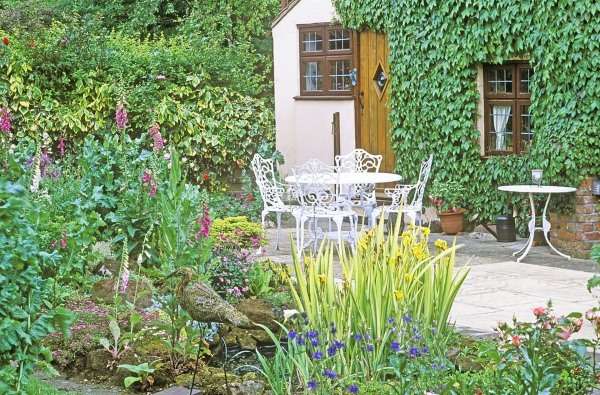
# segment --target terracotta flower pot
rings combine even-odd
[[[464,210],[461,209],[456,211],[450,211],[438,213],[440,220],[442,229],[445,234],[450,235],[455,235],[463,231],[464,227]]]

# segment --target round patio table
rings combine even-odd
[[[335,183],[339,185],[364,184],[375,184],[395,182],[399,181],[403,178],[399,175],[391,173],[371,172],[342,172],[340,173],[336,173],[332,176],[331,174],[306,174],[299,177],[292,175],[286,177],[285,181],[290,184],[308,184],[313,183],[316,181],[323,182],[328,179],[332,181],[335,179]]]
[[[304,174],[298,177],[294,175],[286,176],[285,181],[290,184],[330,183],[342,186],[366,184],[378,184],[396,182],[403,180],[401,176],[393,173],[373,172],[341,172],[332,174],[321,174],[317,173],[311,174]],[[371,217],[375,204],[369,204],[363,201],[362,195],[360,204],[365,212],[368,228],[373,226]]]
[[[548,234],[551,228],[551,224],[547,219],[547,210],[552,194],[569,193],[575,192],[576,188],[571,187],[557,186],[518,185],[509,185],[505,186],[501,186],[497,189],[504,192],[527,193],[529,197],[531,209],[531,215],[528,227],[530,233],[526,244],[519,250],[513,253],[513,257],[523,253],[516,261],[521,262],[529,252],[533,243],[536,230],[542,230],[546,241],[549,247],[560,256],[571,259],[571,257],[557,250],[552,244],[549,239]],[[536,226],[536,209],[533,194],[544,194],[548,195],[544,207],[542,214],[542,227]]]

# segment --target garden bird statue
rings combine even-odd
[[[188,267],[184,267],[177,270],[168,277],[179,277],[180,281],[176,287],[175,294],[178,302],[181,307],[186,310],[193,320],[197,322],[210,323],[214,322],[219,323],[227,323],[237,327],[248,327],[250,324],[250,320],[224,299],[208,285],[200,281],[193,281],[194,271]],[[190,391],[190,395],[192,395],[200,356],[201,347],[199,346]],[[227,373],[224,367],[226,386],[228,389],[227,377]],[[220,341],[224,342],[223,337]]]
[[[250,325],[250,320],[224,299],[208,285],[200,281],[191,282],[195,273],[191,268],[185,267],[179,269],[170,276],[176,276],[182,278],[176,288],[176,297],[181,307],[187,311],[194,321],[208,323],[226,323],[238,327],[246,327]]]

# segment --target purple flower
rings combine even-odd
[[[400,350],[400,346],[399,342],[395,341],[394,340],[391,344],[391,347],[392,351],[397,352],[401,351]]]
[[[318,332],[314,330],[309,330],[307,333],[307,337],[310,339],[316,339],[318,336]]]
[[[115,119],[117,126],[118,130],[123,130],[127,127],[128,119],[128,115],[127,111],[123,105],[122,103],[118,103],[116,108]]]
[[[354,384],[352,384],[347,388],[347,392],[351,394],[357,394],[359,392],[359,388],[358,385]]]
[[[395,320],[393,317],[389,317],[391,318],[388,318],[387,323],[391,325],[392,324],[394,324]]]
[[[129,279],[130,274],[129,270],[126,266],[124,267],[123,267],[121,279],[120,284],[120,293],[125,294],[127,290]]]
[[[324,376],[332,380],[335,380],[337,377],[337,373],[331,369],[328,368],[324,370],[323,375]]]
[[[60,137],[59,140],[57,147],[59,151],[61,157],[63,157],[65,153],[66,143],[65,139],[62,137]]]
[[[294,330],[290,330],[288,333],[288,339],[290,340],[294,340],[296,338],[297,334],[298,333]]]
[[[332,334],[335,334],[337,331],[337,329],[334,323],[332,323],[330,327],[330,330]]]
[[[313,347],[317,347],[319,344],[319,340],[316,338],[309,338],[310,342]]]
[[[155,152],[159,152],[163,149],[164,145],[164,140],[160,132],[160,126],[158,123],[154,123],[149,129],[148,132],[151,137],[153,140],[153,148]]]
[[[327,353],[329,357],[334,357],[338,349],[334,346],[336,345],[332,345],[327,348]]]
[[[374,350],[374,345],[372,344],[368,344],[367,347],[367,351],[369,352],[373,352]]]
[[[337,350],[339,350],[345,347],[345,345],[342,341],[336,340],[334,340],[333,345]]]
[[[317,382],[315,380],[311,380],[307,382],[307,389],[311,391],[312,391],[316,390],[317,386]]]
[[[10,134],[12,127],[11,119],[11,115],[8,109],[6,108],[1,108],[0,111],[0,131],[4,132],[6,134]]]
[[[355,333],[353,337],[356,342],[362,341],[363,337],[360,333]]]
[[[323,357],[323,353],[321,351],[317,351],[312,354],[312,358],[315,360],[321,360]]]
[[[425,346],[421,349],[421,353],[424,354],[428,354],[429,352],[429,348],[426,346]]]
[[[403,319],[404,323],[408,323],[407,324],[412,322],[412,318],[408,315],[404,315]]]
[[[296,337],[296,344],[300,346],[306,345],[305,344],[305,340],[303,336],[301,335],[300,335]]]
[[[409,351],[409,355],[411,358],[415,358],[420,356],[420,352],[418,348],[416,347],[411,347]]]

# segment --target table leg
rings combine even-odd
[[[532,193],[529,193],[530,204],[531,208],[531,218],[528,225],[530,234],[527,243],[524,248],[525,250],[521,256],[516,260],[519,264],[528,254],[533,244],[534,239],[535,235],[536,225],[536,212],[534,199]],[[519,254],[524,249],[522,249],[513,255]]]
[[[551,198],[551,194],[549,194],[545,204],[543,212],[542,221],[542,228],[544,235],[545,240],[550,248],[559,255],[566,258],[570,260],[571,258],[570,256],[560,252],[553,246],[549,239],[548,234],[551,228],[551,223],[547,219],[547,210]]]

